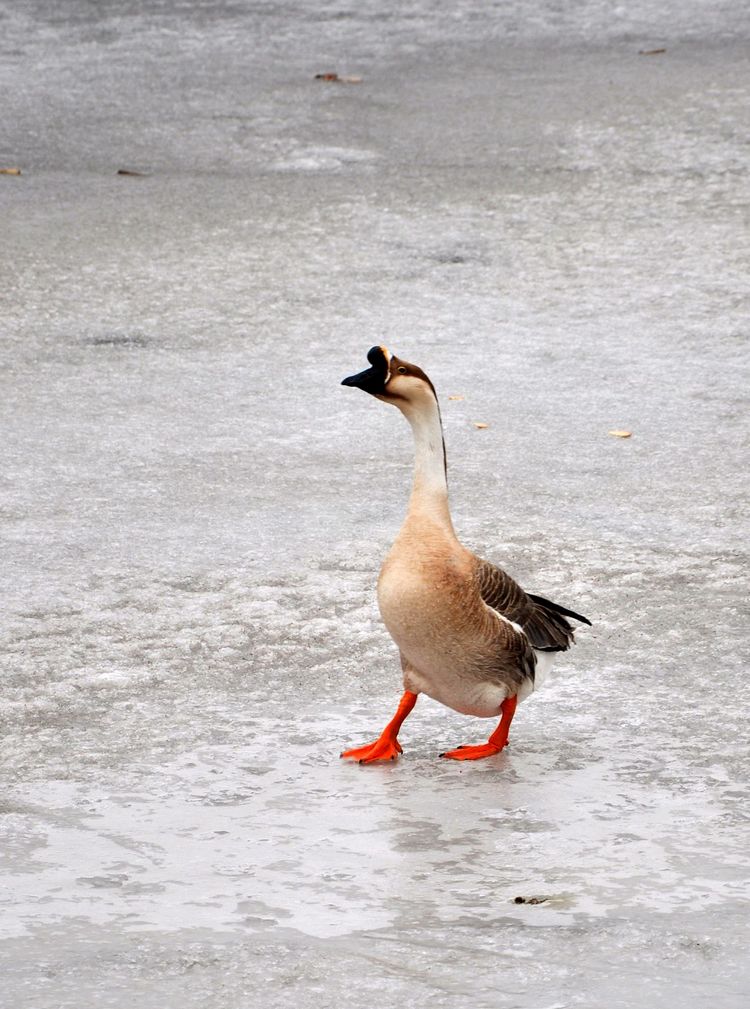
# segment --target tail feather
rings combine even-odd
[[[529,593],[527,593],[528,597],[546,610],[569,617],[586,624],[592,626],[591,621],[587,618],[573,611],[559,605],[543,597]]]
[[[531,594],[526,594],[534,607],[523,622],[522,626],[533,647],[538,651],[547,651],[551,652],[567,650],[575,641],[574,630],[566,617],[590,623],[587,619],[542,597]]]

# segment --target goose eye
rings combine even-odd
[[[400,374],[407,374],[407,368],[403,366],[401,366],[397,368],[397,372]]]

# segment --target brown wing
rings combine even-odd
[[[507,573],[486,561],[478,559],[476,574],[480,593],[485,603],[506,618],[520,625],[534,648],[541,650],[558,651],[567,650],[574,640],[573,629],[565,615],[590,623],[586,618],[538,596],[527,594]]]

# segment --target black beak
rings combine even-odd
[[[356,387],[373,395],[383,394],[385,388],[389,368],[387,355],[382,347],[376,346],[369,351],[367,357],[372,367],[352,376],[346,378],[342,381],[341,385]]]

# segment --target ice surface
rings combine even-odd
[[[22,176],[0,176],[2,333],[0,515],[2,527],[0,1003],[14,1009],[289,1006],[518,1007],[522,1009],[747,1004],[747,477],[749,125],[748,11],[731,3],[409,3],[69,3],[2,4],[0,167],[20,165]],[[406,754],[396,766],[360,768],[338,761],[341,748],[371,739],[395,709],[400,689],[397,656],[378,619],[373,590],[380,561],[401,520],[412,467],[409,430],[394,411],[338,384],[379,341],[426,368],[442,396],[455,523],[465,541],[534,589],[592,617],[552,682],[519,709],[509,750],[475,766],[438,761],[446,746],[485,739],[489,726],[421,700],[401,733]],[[323,84],[315,73],[361,74],[362,84]]]

